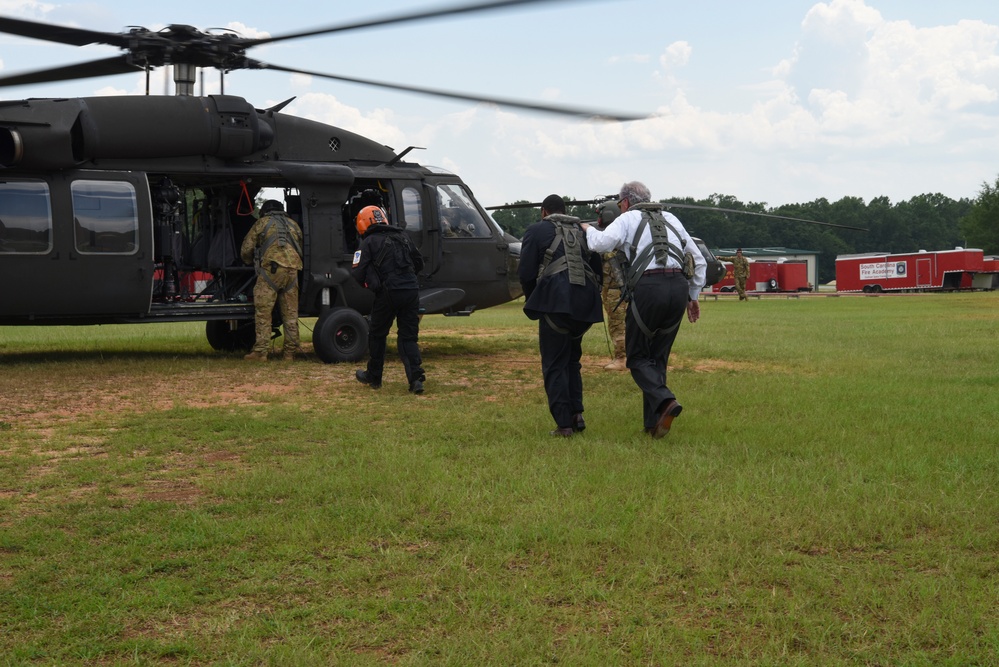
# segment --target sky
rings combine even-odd
[[[292,40],[251,48],[250,57],[283,66],[405,84],[643,115],[641,120],[615,123],[571,118],[429,97],[279,72],[239,71],[225,77],[225,91],[265,108],[294,97],[284,111],[361,133],[399,151],[416,145],[406,159],[445,168],[459,174],[484,206],[544,198],[549,193],[585,198],[616,193],[624,181],[643,180],[657,199],[721,195],[772,206],[826,199],[888,197],[893,203],[930,193],[971,199],[999,177],[999,2],[992,0],[915,1],[911,0],[698,0],[561,0],[490,12]],[[124,1],[55,2],[0,0],[0,15],[117,33],[136,25],[156,30],[170,24],[233,29],[245,37],[273,36],[435,7],[472,3],[459,0],[381,0],[377,3],[301,0],[229,3],[179,0],[164,3]],[[110,57],[120,52],[108,46],[75,47],[0,34],[0,76]],[[144,75],[125,75],[0,89],[0,99],[144,94]],[[204,78],[204,94],[219,93],[219,74],[209,70]],[[172,92],[163,73],[153,74],[153,94]]]

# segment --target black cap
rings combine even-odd
[[[263,215],[275,211],[284,211],[284,207],[281,201],[275,200],[266,200],[260,207],[260,214]]]

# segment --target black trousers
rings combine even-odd
[[[663,405],[675,396],[666,383],[669,355],[685,313],[689,296],[687,280],[680,273],[643,276],[636,286],[625,320],[627,365],[636,384],[643,393],[643,420],[645,429],[654,427]],[[636,322],[633,311],[636,306],[643,321],[650,331],[673,329],[650,338],[645,335]]]
[[[377,295],[371,312],[368,342],[370,356],[367,368],[368,377],[374,382],[380,383],[382,378],[387,344],[387,337],[394,321],[398,322],[398,351],[405,368],[407,379],[410,384],[417,380],[426,380],[422,364],[422,359],[418,344],[419,326],[419,293],[417,289],[405,290],[386,290]]]
[[[563,314],[550,314],[542,316],[539,320],[539,343],[544,384],[550,412],[558,428],[571,427],[573,414],[583,412],[583,385],[581,375],[581,339],[593,324],[574,320]]]

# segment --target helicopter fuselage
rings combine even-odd
[[[300,315],[324,318],[337,311],[334,323],[317,327],[336,337],[354,325],[353,336],[365,337],[363,316],[369,312],[374,296],[350,277],[349,270],[358,241],[352,220],[361,207],[374,203],[386,209],[392,224],[405,228],[427,265],[421,277],[421,305],[425,313],[463,314],[509,301],[521,295],[516,269],[520,243],[495,223],[456,174],[405,161],[390,148],[347,130],[271,110],[258,110],[241,97],[124,97],[0,101],[0,281],[9,288],[0,302],[0,324],[90,324],[163,321],[206,321],[212,346],[230,350],[245,346],[248,327],[252,331],[254,268],[240,262],[238,248],[254,220],[255,198],[273,190],[304,231],[303,268],[300,279]],[[359,357],[357,343],[314,341],[324,362]]]

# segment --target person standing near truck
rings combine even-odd
[[[733,274],[736,289],[739,295],[739,301],[749,300],[746,294],[746,285],[749,275],[750,269],[748,259],[744,257],[742,249],[738,248],[734,256],[717,257],[719,259],[733,262]]]

